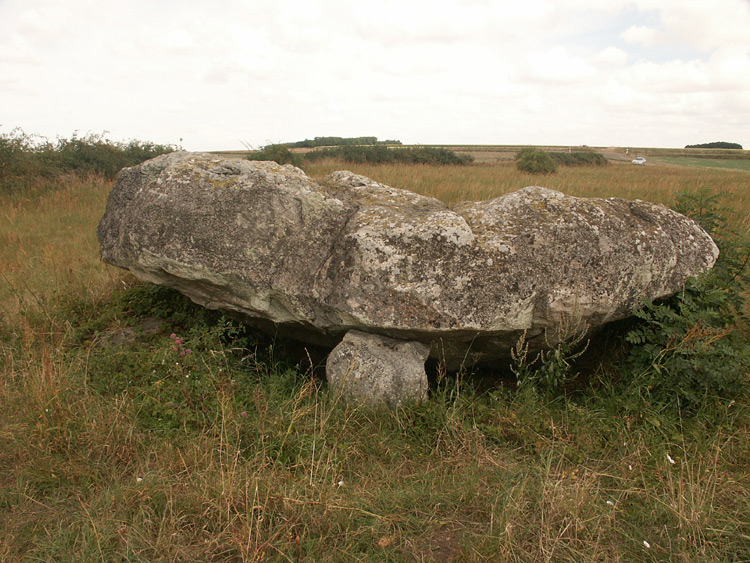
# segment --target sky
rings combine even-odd
[[[750,0],[379,0],[375,2],[347,0],[218,0],[0,0],[0,135],[17,128],[50,139],[95,133],[116,141],[140,140],[180,146],[188,150],[231,150],[323,136],[375,136],[411,144],[503,144],[673,147],[716,141],[737,142],[750,149]]]

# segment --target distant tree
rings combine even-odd
[[[283,144],[290,148],[312,148],[321,147],[344,146],[364,146],[387,145],[400,145],[401,141],[393,140],[379,141],[375,136],[367,136],[347,138],[330,136],[324,137],[315,137],[313,140],[307,139],[300,141]]]
[[[460,155],[444,148],[424,147],[390,148],[384,145],[368,146],[346,146],[330,147],[308,152],[304,156],[305,161],[312,162],[327,158],[333,158],[355,163],[369,163],[376,164],[391,163],[414,164],[443,165],[465,165],[473,161],[473,156],[464,154]]]
[[[701,144],[691,145],[686,145],[685,148],[704,148],[727,149],[737,149],[742,150],[743,146],[737,143],[725,142],[714,142]]]

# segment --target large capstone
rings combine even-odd
[[[142,279],[176,289],[208,308],[225,310],[262,329],[311,343],[335,347],[350,329],[429,345],[431,356],[452,366],[506,356],[524,332],[532,350],[555,344],[561,323],[595,327],[629,315],[646,301],[677,293],[688,278],[710,269],[719,254],[715,244],[696,222],[663,206],[639,200],[578,198],[540,187],[528,187],[489,201],[461,203],[450,208],[441,202],[342,170],[316,181],[294,166],[223,158],[214,155],[176,152],[121,171],[98,229],[103,261],[129,270]]]

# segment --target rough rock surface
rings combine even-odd
[[[291,165],[226,159],[211,155],[180,152],[162,156],[120,173],[98,230],[103,261],[128,269],[144,280],[172,287],[207,307],[230,311],[261,328],[316,344],[335,346],[350,329],[430,344],[432,356],[451,364],[505,356],[525,330],[532,349],[552,343],[558,324],[572,320],[594,327],[629,315],[645,301],[678,292],[687,278],[710,268],[719,254],[714,242],[695,222],[663,206],[641,201],[575,198],[540,187],[529,187],[489,201],[462,203],[450,208],[438,200],[387,186],[349,172],[336,172],[318,182]]]
[[[326,365],[326,374],[329,384],[347,398],[371,406],[376,407],[382,404],[392,409],[400,406],[407,401],[421,401],[427,398],[428,381],[425,369],[425,362],[429,355],[430,349],[428,345],[417,342],[410,342],[352,330],[347,333],[341,343],[335,347],[328,357]]]

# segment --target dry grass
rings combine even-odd
[[[98,299],[110,291],[111,287],[122,274],[114,269],[103,267],[98,257],[98,244],[95,231],[97,219],[102,213],[112,183],[97,177],[81,179],[71,175],[60,178],[54,189],[32,198],[9,197],[3,198],[0,210],[0,314],[5,314],[7,321],[18,318],[19,312],[34,310],[43,312],[60,304],[61,300],[71,296],[78,298],[83,294],[92,299]]]
[[[494,164],[476,164],[468,166],[419,166],[373,165],[323,161],[306,165],[305,170],[310,176],[321,177],[340,169],[347,169],[395,187],[406,189],[439,199],[450,205],[460,201],[490,199],[530,185],[539,185],[581,197],[621,197],[629,199],[641,199],[669,205],[674,202],[675,192],[705,187],[713,191],[727,193],[736,225],[750,231],[750,176],[746,171],[666,166],[640,167],[627,163],[613,162],[604,167],[561,167],[557,174],[546,176],[534,175],[517,170],[514,162],[501,162]]]

